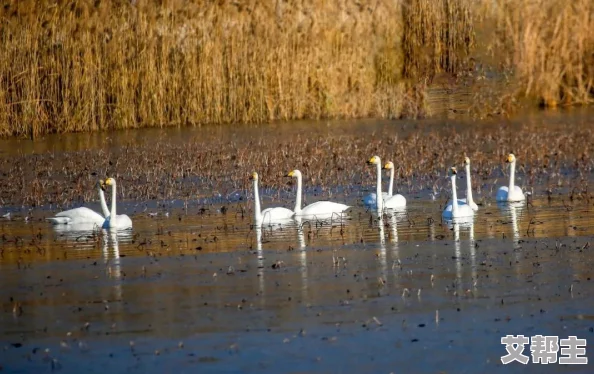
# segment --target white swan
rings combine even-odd
[[[103,216],[96,212],[86,207],[80,207],[57,213],[54,217],[47,218],[45,219],[56,225],[62,224],[67,225],[77,225],[84,224],[84,227],[92,227],[95,225],[101,227],[109,213],[106,203],[102,185],[103,181],[98,181],[97,186],[99,194]]]
[[[465,157],[464,166],[465,164],[466,177],[467,189],[466,193],[467,197],[463,199],[458,199],[458,204],[461,205],[468,204],[473,211],[478,211],[478,206],[474,201],[472,195],[472,189],[470,171],[470,159],[467,157]],[[451,200],[446,208],[446,210],[449,206],[451,211],[451,204],[452,204]]]
[[[390,170],[390,178],[389,183],[388,192],[382,192],[382,195],[385,201],[389,197],[391,197],[393,193],[394,171],[394,166],[392,162],[387,162],[384,167],[385,170]],[[364,205],[374,207],[377,205],[377,195],[374,191],[364,197],[363,200]]]
[[[509,187],[505,186],[500,187],[497,193],[496,197],[496,201],[500,202],[504,202],[525,201],[525,195],[520,187],[515,185],[515,173],[516,159],[514,155],[510,153],[505,162],[510,163],[510,174]]]
[[[254,195],[254,220],[256,226],[260,226],[264,223],[269,224],[280,221],[285,221],[290,220],[295,213],[289,209],[281,207],[269,208],[262,211],[261,210],[259,194],[258,181],[259,178],[257,173],[253,172],[249,179],[253,181]]]
[[[460,204],[457,197],[456,184],[456,177],[457,171],[455,167],[451,167],[449,172],[451,181],[452,189],[452,200],[453,204],[448,205],[444,210],[442,215],[444,219],[450,220],[454,219],[461,218],[473,217],[474,213],[471,207],[467,204]]]
[[[108,178],[103,182],[103,187],[107,186],[111,186],[112,190],[111,205],[111,209],[110,214],[103,223],[103,228],[111,228],[120,230],[125,229],[132,229],[132,221],[129,216],[125,215],[117,215],[116,208],[116,182],[114,178]]]
[[[297,178],[297,189],[296,202],[294,210],[294,216],[317,216],[319,219],[321,215],[330,217],[335,214],[340,214],[350,208],[350,206],[343,204],[327,201],[319,201],[311,204],[301,209],[302,199],[302,173],[298,170],[293,170],[286,175],[289,177],[293,177]]]
[[[399,194],[395,194],[384,199],[380,199],[376,201],[375,207],[379,210],[388,209],[397,209],[406,207],[406,201],[405,197]],[[376,165],[377,171],[376,192],[376,196],[382,196],[381,185],[381,160],[378,156],[374,156],[366,163],[369,165]]]

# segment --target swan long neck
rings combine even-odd
[[[257,222],[261,221],[262,217],[261,212],[260,199],[259,195],[258,180],[254,178],[253,182],[254,194],[254,218],[256,222]]]
[[[472,187],[470,171],[470,166],[468,163],[465,167],[466,171],[467,195],[467,202],[470,206],[474,201],[473,202],[472,192]]]
[[[302,178],[301,174],[297,174],[297,186],[296,201],[295,205],[294,212],[297,213],[301,212],[302,200]]]
[[[394,173],[394,168],[391,168],[390,171],[390,179],[389,183],[388,194],[389,196],[393,196],[393,191],[394,177],[395,171]]]
[[[110,214],[110,212],[106,203],[105,196],[103,189],[99,185],[98,189],[101,207],[102,212],[104,217],[107,218]]]
[[[452,189],[452,212],[453,216],[456,216],[458,211],[457,191],[456,190],[456,175],[452,175],[451,177]]]
[[[508,197],[514,191],[515,185],[515,166],[516,164],[515,159],[510,165],[510,179],[509,184]]]
[[[110,227],[115,227],[117,226],[116,219],[117,215],[116,208],[116,184],[117,183],[113,182],[112,187],[111,207],[110,220]]]
[[[379,211],[383,210],[383,200],[381,184],[381,161],[378,160],[377,166],[377,170],[376,191],[376,198],[378,212]]]

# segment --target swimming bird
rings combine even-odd
[[[460,204],[457,197],[456,184],[456,179],[457,171],[455,167],[451,167],[449,171],[449,175],[451,180],[452,192],[452,204],[448,205],[443,211],[442,215],[444,219],[451,219],[473,217],[474,213],[471,207],[467,204]]]
[[[302,199],[302,173],[298,170],[293,170],[286,175],[289,177],[293,177],[297,179],[297,189],[296,202],[294,210],[294,215],[297,216],[318,216],[331,216],[335,214],[340,214],[350,208],[350,206],[344,204],[327,201],[319,201],[311,204],[301,209]]]
[[[406,200],[404,196],[399,194],[397,194],[385,198],[377,200],[375,206],[378,210],[389,209],[397,209],[406,207]],[[376,196],[382,196],[381,185],[381,160],[378,156],[374,156],[367,161],[367,165],[376,165],[377,172],[376,191]]]
[[[63,224],[67,225],[78,224],[84,224],[102,226],[106,218],[109,214],[106,203],[102,185],[103,181],[99,180],[96,184],[99,194],[103,216],[100,214],[86,207],[80,207],[57,213],[54,217],[45,218],[55,225]]]
[[[478,206],[474,201],[472,195],[471,179],[470,172],[470,159],[466,156],[464,162],[466,174],[466,182],[467,186],[466,195],[467,197],[462,199],[458,199],[458,205],[462,205],[466,204],[470,206],[473,211],[478,211]],[[448,204],[448,208],[452,203],[451,201]]]
[[[268,208],[262,211],[261,211],[258,182],[259,178],[258,174],[255,172],[253,172],[249,179],[253,181],[254,195],[254,221],[256,226],[261,226],[263,223],[268,224],[281,221],[290,220],[294,214],[294,212],[287,208],[281,207]]]
[[[111,205],[110,215],[107,217],[103,223],[103,228],[117,229],[119,230],[128,229],[132,229],[132,221],[129,216],[125,215],[117,215],[116,206],[116,192],[117,186],[116,182],[114,178],[107,178],[103,183],[103,188],[106,188],[106,186],[110,186],[112,190]]]
[[[382,192],[382,197],[383,195],[384,200],[392,196],[393,192],[394,172],[394,164],[391,162],[387,162],[384,166],[383,170],[390,170],[390,178],[389,183],[388,192]],[[362,200],[364,205],[368,206],[375,207],[377,203],[377,195],[374,191],[364,197]]]
[[[509,186],[504,186],[500,187],[497,193],[496,197],[496,201],[501,202],[508,202],[523,201],[525,200],[525,196],[521,188],[515,185],[515,175],[516,159],[514,154],[510,153],[506,159],[506,162],[510,164],[510,175]]]

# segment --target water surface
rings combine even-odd
[[[252,227],[252,192],[248,184],[222,197],[213,194],[189,199],[123,200],[120,210],[134,219],[132,232],[80,231],[57,229],[43,220],[57,210],[55,206],[3,206],[0,221],[0,364],[4,372],[164,372],[420,372],[590,372],[587,367],[537,364],[503,366],[499,358],[506,353],[499,339],[506,334],[576,336],[590,340],[594,334],[593,259],[594,211],[587,194],[571,199],[567,184],[545,194],[548,186],[534,185],[528,203],[510,206],[494,203],[495,188],[507,181],[502,173],[477,179],[475,197],[482,205],[471,223],[451,225],[440,218],[447,197],[447,180],[436,189],[397,187],[408,198],[406,213],[388,213],[381,219],[360,204],[359,198],[370,190],[373,182],[352,186],[335,184],[323,189],[310,186],[306,190],[308,202],[330,197],[354,206],[345,221],[309,221],[259,229]],[[108,134],[108,147],[129,142],[151,142],[157,139],[183,142],[187,131],[213,138],[242,135],[246,141],[278,129],[284,134],[312,129],[312,124],[255,127],[225,132],[219,129],[157,130]],[[93,141],[73,144],[49,138],[19,150],[45,157],[52,153],[96,146]],[[293,185],[262,187],[263,206],[292,206]],[[354,122],[315,130],[365,134],[389,123]],[[405,125],[402,131],[430,131],[435,124]],[[464,194],[464,174],[460,174],[459,193]],[[526,175],[519,172],[519,184],[527,185]],[[579,174],[568,166],[567,175]],[[97,202],[84,204],[98,210]],[[581,174],[589,182],[591,174]],[[470,124],[456,123],[461,129]]]

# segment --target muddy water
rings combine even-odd
[[[308,221],[259,230],[252,228],[251,191],[240,190],[232,203],[209,198],[185,206],[179,201],[123,201],[121,211],[133,217],[133,232],[56,230],[42,220],[53,212],[52,208],[4,207],[12,215],[0,219],[0,365],[4,372],[255,372],[422,372],[590,372],[588,367],[555,364],[501,365],[500,357],[507,353],[499,339],[506,334],[576,336],[590,340],[594,337],[594,273],[593,268],[594,201],[537,193],[524,205],[510,206],[494,204],[494,190],[503,180],[481,179],[476,198],[483,203],[471,224],[452,225],[440,220],[445,196],[424,191],[410,192],[406,214],[388,214],[381,221],[357,202],[362,190],[350,195],[335,185],[336,198],[355,206],[341,223]],[[268,207],[280,191],[263,188],[263,206]],[[29,151],[44,155],[48,148],[35,144]],[[344,131],[367,131],[358,125],[348,125]],[[290,196],[280,201],[291,208]],[[587,346],[587,355],[591,361],[593,348]],[[70,146],[56,143],[51,148]],[[314,190],[307,190],[312,202]]]

